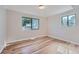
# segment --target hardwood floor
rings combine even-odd
[[[75,53],[75,54],[79,53],[79,45],[72,44],[67,42],[55,39],[48,37],[43,37],[41,38],[37,38],[33,40],[26,40],[13,43],[10,45],[6,47],[5,48],[2,53],[3,54],[69,54],[72,53],[70,54]]]

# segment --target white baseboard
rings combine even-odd
[[[24,40],[32,40],[36,38],[43,37],[47,35],[40,35],[38,36],[27,38],[25,38],[17,40],[6,42],[7,44],[10,43],[11,43]]]
[[[5,45],[1,47],[0,52],[1,53],[5,47]]]
[[[79,45],[79,43],[77,42],[75,42],[71,40],[66,40],[66,39],[55,36],[48,35],[48,37],[55,38],[59,40],[65,41],[68,42]]]
[[[63,38],[55,36],[49,35],[47,36],[52,38],[56,38],[56,39],[68,42],[79,45],[79,43],[77,42],[75,42],[71,40],[67,40]],[[44,37],[48,35],[44,35],[40,35],[38,36],[27,38],[25,38],[18,40],[8,42],[6,43],[11,43],[24,40],[30,40],[28,39],[32,40],[36,38],[43,37]]]
[[[8,41],[6,41],[6,44],[15,42],[25,40],[29,40],[29,38],[25,38],[21,39],[17,40],[19,39],[16,40]]]
[[[6,42],[4,40],[4,44],[1,46],[0,53],[1,53],[6,46]]]

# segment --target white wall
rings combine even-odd
[[[32,15],[22,13],[14,11],[8,10],[7,13],[8,27],[8,38],[7,42],[9,43],[10,42],[18,41],[19,40],[23,40],[24,39],[25,41],[25,37],[27,39],[36,37],[43,36],[47,35],[47,22],[46,18],[42,17],[40,17]],[[22,23],[21,22],[22,18],[21,17],[23,16],[37,18],[41,19],[40,20],[40,26],[39,30],[32,30],[28,29],[25,31],[22,30]]]
[[[48,17],[48,35],[51,37],[63,40],[72,42],[78,44],[79,44],[79,9],[74,9],[76,10],[70,10],[66,12],[56,15]],[[65,27],[61,25],[61,16],[69,15],[73,15],[71,14],[76,14],[76,25],[72,27]]]
[[[7,29],[6,26],[7,28],[6,16],[6,10],[5,10],[0,7],[0,52],[1,52],[5,45],[5,41],[7,38]]]

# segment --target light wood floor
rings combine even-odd
[[[2,53],[3,54],[74,54],[72,53],[77,54],[79,53],[79,45],[72,44],[67,42],[55,39],[48,37],[43,37],[41,38],[37,38],[33,40],[26,40],[13,43],[10,45],[6,47],[5,48]]]

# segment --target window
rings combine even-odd
[[[31,28],[31,18],[27,17],[22,17],[22,26],[24,30],[27,28]]]
[[[32,19],[32,29],[35,30],[39,29],[39,19],[33,18]]]
[[[69,16],[65,16],[61,18],[61,23],[65,26],[70,27],[75,25],[75,15],[67,15]]]
[[[65,17],[62,17],[61,22],[65,27],[67,24],[67,16],[63,16]]]
[[[23,30],[30,29],[34,30],[38,30],[39,28],[39,19],[35,18],[23,17],[22,18],[22,26]]]
[[[75,25],[75,15],[72,15],[68,16],[68,26],[72,26]]]

